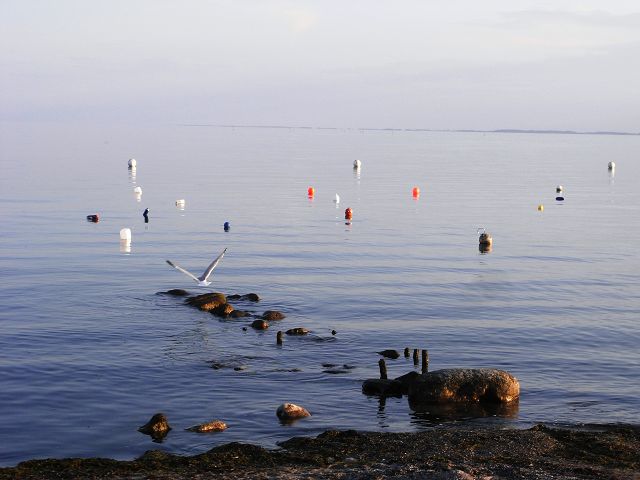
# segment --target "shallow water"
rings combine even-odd
[[[640,137],[293,129],[221,128],[201,126],[114,126],[6,124],[2,126],[0,197],[2,281],[0,285],[0,464],[11,465],[28,458],[90,456],[131,459],[154,447],[182,454],[202,452],[218,444],[236,440],[274,446],[278,440],[334,428],[399,431],[429,428],[441,422],[496,423],[519,428],[537,422],[580,423],[640,423],[640,336],[635,322],[640,312],[638,241]],[[523,391],[518,409],[495,416],[446,418],[411,411],[405,399],[388,398],[384,404],[361,394],[361,380],[377,376],[378,349],[428,348],[431,370],[449,367],[498,367],[517,375]],[[258,314],[270,309],[282,310],[288,317],[265,332],[241,329],[251,320],[222,320],[182,305],[182,300],[156,293],[183,287],[192,292],[259,293],[260,303],[232,302]],[[213,275],[211,288],[203,289],[165,263],[167,258],[199,274],[225,246],[229,251]],[[136,428],[161,410],[174,428],[162,443],[154,443]],[[277,422],[275,408],[287,400],[306,406],[314,416],[286,427]],[[230,428],[222,434],[196,434],[183,429],[214,418],[224,419]],[[309,337],[286,338],[283,347],[275,346],[275,332],[299,325],[313,330]],[[485,255],[478,251],[477,228],[483,226],[494,236],[493,250]],[[411,371],[414,362],[403,358],[387,361],[390,377]],[[131,253],[121,252],[117,233],[125,226],[133,230]],[[355,366],[342,374],[325,374],[323,364]],[[555,202],[555,185],[565,185],[565,202]],[[139,160],[135,175],[126,168],[130,156]],[[353,208],[353,223],[345,226],[344,208]],[[93,212],[101,215],[97,225],[84,221]],[[356,157],[364,163],[358,175],[351,168]],[[615,177],[606,170],[608,161],[617,162]],[[173,204],[180,197],[187,201],[183,212]],[[132,194],[135,186],[143,188],[141,202]],[[145,225],[141,211],[150,208],[150,222]],[[420,186],[420,198],[411,198],[412,187]],[[211,362],[225,363],[230,368],[212,369]],[[315,198],[307,198],[307,186],[315,187]]]

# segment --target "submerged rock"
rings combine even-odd
[[[235,318],[240,318],[248,316],[249,314],[248,312],[241,310],[236,310],[234,309],[229,315],[230,317]]]
[[[307,417],[311,415],[306,409],[302,407],[292,403],[284,403],[277,408],[276,414],[279,419],[283,421],[289,421]]]
[[[409,402],[413,404],[472,403],[491,403],[506,404],[518,401],[520,389],[518,380],[512,375],[505,371],[496,369],[443,369],[416,376],[415,381],[411,381],[408,388]]]
[[[209,311],[214,315],[221,317],[227,317],[231,315],[234,311],[234,310],[233,306],[227,303],[226,303],[219,305]]]
[[[193,426],[186,429],[186,430],[195,432],[199,433],[214,432],[219,432],[223,431],[227,429],[227,425],[223,421],[217,420],[213,420],[213,421]]]
[[[149,421],[144,425],[138,428],[140,432],[151,436],[155,441],[161,441],[167,434],[171,428],[168,423],[166,416],[162,413],[158,413],[153,415]]]
[[[376,352],[386,358],[395,359],[399,358],[400,354],[395,350],[389,349],[378,352]]]
[[[193,306],[201,310],[206,311],[210,311],[218,307],[227,303],[225,295],[221,293],[213,292],[187,298],[185,301],[188,305]]]
[[[186,290],[180,289],[173,289],[163,292],[159,292],[157,293],[175,296],[186,296],[190,294]]]
[[[269,323],[265,320],[259,319],[252,321],[251,327],[257,330],[264,330],[268,328],[269,328]]]
[[[257,302],[261,299],[260,298],[257,294],[253,293],[250,293],[242,295],[237,294],[229,295],[227,298],[231,300],[245,300],[250,301]]]
[[[261,318],[265,320],[272,321],[282,320],[283,319],[287,317],[282,313],[278,311],[273,310],[269,310],[264,312]]]
[[[401,383],[395,380],[387,379],[368,379],[363,382],[362,388],[362,392],[367,395],[399,396],[402,395],[403,388]]]
[[[309,333],[309,330],[305,328],[301,327],[298,327],[287,330],[285,333],[288,335],[305,335]]]

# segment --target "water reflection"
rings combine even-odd
[[[469,419],[491,417],[498,417],[510,419],[514,419],[518,417],[519,407],[519,403],[505,404],[431,404],[427,405],[408,402],[412,411],[411,416],[411,423],[418,424],[432,425],[438,423]]]
[[[131,242],[126,240],[120,240],[120,253],[129,254],[131,253]]]

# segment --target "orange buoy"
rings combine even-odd
[[[420,188],[416,186],[412,190],[412,195],[415,199],[416,198],[420,196]]]
[[[352,218],[352,210],[351,208],[347,208],[345,211],[345,219],[347,220],[351,220]]]
[[[313,197],[315,193],[315,191],[313,187],[311,186],[309,187],[308,188],[308,195],[309,197]]]

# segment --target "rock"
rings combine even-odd
[[[233,306],[227,303],[226,303],[219,305],[208,311],[214,315],[221,317],[226,317],[230,316],[233,312],[234,310]]]
[[[269,328],[269,324],[266,320],[258,319],[254,321],[253,321],[251,325],[251,327],[257,330],[264,330],[268,328]]]
[[[480,403],[497,403],[506,404],[518,401],[520,389],[518,380],[508,372],[496,369],[443,369],[419,375],[408,387],[409,403],[420,404],[434,404],[455,402]]]
[[[309,333],[309,330],[305,328],[301,327],[298,327],[287,330],[285,333],[288,335],[305,335]]]
[[[138,428],[138,431],[151,436],[155,440],[159,441],[163,439],[167,434],[171,428],[168,423],[166,416],[162,413],[157,413],[144,425]]]
[[[396,378],[395,381],[400,383],[402,387],[402,394],[406,395],[408,393],[410,385],[417,381],[417,379],[422,376],[415,371],[411,371],[406,374]]]
[[[241,310],[236,310],[234,309],[230,314],[229,316],[233,318],[240,318],[245,317],[249,315],[248,312]]]
[[[250,293],[242,295],[236,294],[228,296],[228,299],[233,300],[245,300],[250,301],[257,302],[261,299],[260,298],[257,294],[253,293]]]
[[[219,432],[223,431],[227,429],[227,425],[223,421],[217,420],[213,420],[213,421],[193,426],[186,429],[186,430],[200,433],[213,432]]]
[[[225,295],[221,293],[208,293],[187,298],[185,302],[189,305],[201,309],[199,310],[210,311],[221,305],[226,304],[227,302]]]
[[[276,414],[279,419],[283,421],[289,421],[307,417],[311,415],[306,409],[300,406],[290,403],[284,403],[277,408]]]
[[[264,312],[261,318],[265,320],[272,321],[282,320],[283,319],[287,317],[282,313],[278,311],[274,311],[270,310]]]
[[[159,292],[161,293],[169,295],[178,296],[185,296],[189,295],[189,292],[185,291],[187,290],[179,289],[172,289],[165,292]]]
[[[389,349],[384,351],[376,352],[386,358],[395,359],[399,358],[400,354],[395,350],[394,350]]]
[[[396,380],[386,379],[366,379],[362,385],[362,392],[367,395],[402,396],[402,384]]]

